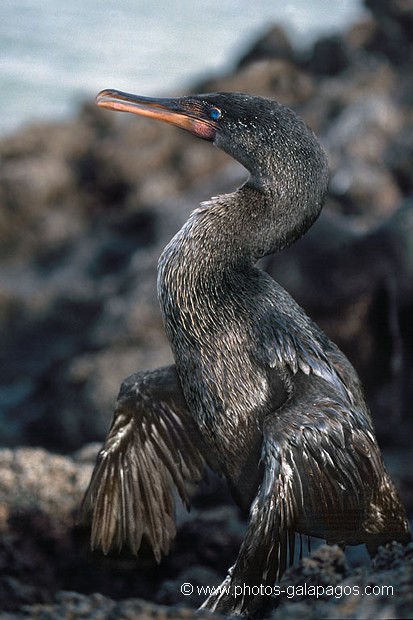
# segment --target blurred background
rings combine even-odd
[[[0,358],[4,369],[0,379],[0,441],[6,445],[37,444],[66,452],[105,435],[121,379],[133,372],[170,361],[170,354],[160,321],[155,287],[157,259],[164,246],[199,202],[220,191],[229,191],[245,178],[245,172],[221,152],[170,127],[97,109],[93,100],[99,89],[110,87],[151,95],[227,90],[244,91],[271,97],[294,108],[316,132],[328,154],[331,176],[330,193],[322,218],[302,242],[264,264],[350,357],[362,377],[380,434],[384,415],[383,441],[388,441],[387,415],[402,419],[411,394],[411,210],[412,82],[409,2],[335,0],[277,2],[262,0],[257,8],[248,1],[183,3],[106,2],[37,3],[29,1],[5,4],[1,27],[0,204]],[[395,423],[392,435],[402,428]]]
[[[411,518],[413,511],[412,415],[413,385],[413,80],[413,3],[409,0],[332,0],[168,2],[74,0],[3,2],[0,26],[1,100],[0,131],[0,567],[9,567],[0,580],[0,599],[12,610],[25,603],[51,600],[59,588],[82,592],[99,591],[113,597],[140,596],[165,604],[179,602],[177,580],[185,581],[182,567],[198,566],[200,583],[218,583],[237,552],[244,527],[222,484],[216,482],[193,493],[195,509],[190,518],[178,513],[178,538],[173,552],[160,568],[123,557],[115,567],[110,560],[92,568],[81,553],[72,525],[98,449],[108,430],[121,381],[128,375],[173,361],[161,321],[156,294],[156,264],[162,249],[200,201],[235,188],[245,180],[245,170],[211,145],[169,126],[97,109],[93,99],[99,90],[110,87],[146,95],[171,95],[219,91],[245,91],[276,99],[296,110],[317,133],[330,162],[330,191],[323,213],[310,232],[290,249],[261,263],[343,350],[360,374],[386,461]]]
[[[335,0],[333,5],[327,0],[316,0],[310,4],[304,0],[284,2],[277,0],[260,0],[256,5],[246,0],[173,1],[166,4],[160,0],[124,0],[101,2],[94,0],[54,1],[23,0],[16,2],[3,2],[0,29],[0,86],[2,94],[2,112],[0,120],[0,136],[34,119],[56,120],[73,117],[79,104],[88,98],[93,99],[97,92],[108,85],[132,92],[137,91],[145,95],[168,93],[190,86],[196,78],[232,67],[242,51],[275,21],[283,25],[296,45],[304,48],[322,34],[342,31],[364,13],[361,0]]]

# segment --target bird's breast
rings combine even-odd
[[[248,478],[246,470],[257,472],[262,438],[262,418],[268,411],[270,397],[268,370],[263,364],[258,364],[254,358],[257,345],[252,338],[254,315],[245,305],[245,295],[237,290],[236,279],[229,273],[224,273],[222,266],[217,266],[211,274],[210,265],[199,254],[196,260],[172,244],[164,253],[160,260],[158,275],[158,294],[166,332],[170,342],[182,387],[188,406],[208,445],[214,452],[228,478],[236,483],[241,473]],[[253,482],[250,486],[255,488],[255,473]],[[251,469],[251,458],[255,464]]]

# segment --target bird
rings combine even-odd
[[[225,478],[235,502],[248,517],[247,529],[238,554],[223,583],[211,593],[201,607],[233,616],[254,617],[262,613],[265,597],[256,594],[279,580],[294,557],[295,534],[313,536],[341,546],[365,544],[372,555],[380,544],[395,540],[406,543],[412,538],[400,496],[385,467],[358,376],[347,358],[282,287],[257,265],[258,259],[281,251],[303,236],[320,215],[328,189],[328,160],[315,134],[294,111],[271,99],[245,93],[219,92],[172,98],[150,98],[110,89],[98,93],[97,106],[160,120],[179,127],[223,150],[246,168],[246,181],[232,193],[217,196],[200,204],[162,252],[158,262],[157,291],[164,326],[174,357],[174,364],[133,374],[122,383],[111,427],[99,455],[80,510],[91,525],[91,546],[106,553],[128,547],[137,554],[144,540],[151,548],[158,563],[169,550],[176,533],[174,491],[189,506],[188,482],[202,480],[208,467]]]

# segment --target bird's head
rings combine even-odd
[[[272,200],[297,220],[298,234],[312,223],[321,210],[328,183],[328,168],[325,155],[317,139],[301,118],[288,108],[273,100],[244,93],[219,93],[203,94],[177,98],[151,98],[128,94],[115,90],[103,90],[97,97],[97,103],[100,107],[132,113],[157,119],[182,128],[196,136],[213,143],[243,165],[250,172],[249,185],[272,193]]]

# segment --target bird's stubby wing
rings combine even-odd
[[[183,502],[189,506],[186,484],[189,480],[199,480],[203,477],[205,462],[202,452],[202,441],[187,409],[174,366],[168,366],[154,371],[135,374],[124,381],[121,387],[112,424],[104,445],[98,456],[91,480],[81,507],[81,521],[91,523],[91,547],[100,549],[105,553],[128,546],[134,553],[138,553],[143,537],[148,541],[158,562],[163,554],[167,553],[176,531],[174,509],[173,487],[175,486]]]
[[[326,538],[329,543],[364,543],[369,534],[362,530],[368,514],[368,500],[370,493],[365,490],[373,478],[372,470],[381,471],[383,465],[370,429],[357,427],[349,419],[348,405],[333,387],[326,388],[324,379],[297,371],[294,389],[285,405],[264,419],[262,457],[263,477],[255,499],[252,503],[247,531],[235,564],[221,587],[205,602],[204,607],[224,613],[251,615],[269,601],[274,582],[281,577],[288,565],[293,562],[295,533]]]

